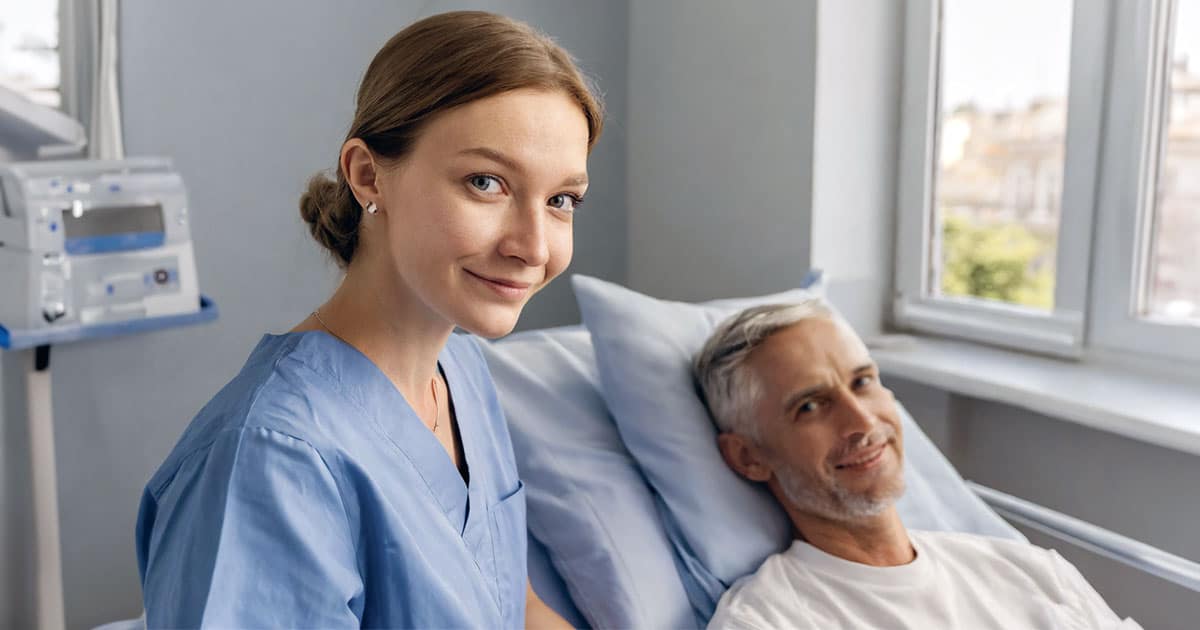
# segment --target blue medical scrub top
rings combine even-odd
[[[439,358],[451,395],[470,474],[469,488],[439,442],[382,372],[356,349],[321,331],[264,336],[239,374],[199,413],[144,491],[137,523],[137,549],[148,627],[292,627],[521,628],[524,624],[527,577],[525,503],[506,426],[484,358],[472,338],[453,334]]]

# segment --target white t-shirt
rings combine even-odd
[[[918,556],[911,564],[894,567],[873,567],[833,556],[799,540],[786,551],[769,557],[755,574],[740,579],[723,596],[708,629],[848,628],[857,629],[1051,629],[1140,628],[1136,621],[1121,621],[1080,573],[1057,553],[1027,543],[958,533],[912,531],[908,533]]]

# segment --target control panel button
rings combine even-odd
[[[170,279],[170,274],[167,270],[163,269],[159,269],[154,272],[154,279],[157,284],[163,285],[168,283]]]
[[[65,304],[61,302],[50,302],[45,305],[43,309],[43,317],[47,323],[52,323],[65,316],[66,312]]]

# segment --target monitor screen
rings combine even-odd
[[[164,229],[163,209],[161,204],[136,206],[118,206],[94,208],[88,210],[78,217],[69,209],[63,211],[64,236],[68,239],[84,238],[125,234],[152,233],[162,233]]]

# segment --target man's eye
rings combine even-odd
[[[854,380],[854,389],[861,389],[870,385],[875,382],[875,378],[872,376],[861,376]]]
[[[492,175],[474,175],[469,178],[470,185],[480,192],[489,193],[496,193],[500,192],[502,188],[499,179]]]
[[[550,207],[568,212],[573,212],[582,204],[583,199],[574,195],[568,194],[558,194],[549,198],[547,203]]]
[[[817,410],[819,406],[817,402],[813,401],[807,401],[799,405],[798,409],[798,413],[803,414],[809,413],[813,412]]]

